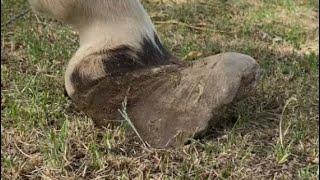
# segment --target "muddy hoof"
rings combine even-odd
[[[175,146],[185,143],[187,139],[206,130],[209,124],[218,121],[223,109],[237,100],[245,97],[256,85],[259,78],[259,67],[255,60],[246,55],[235,53],[226,53],[213,56],[197,61],[191,66],[182,70],[179,75],[176,75],[156,89],[147,97],[136,102],[133,106],[129,108],[129,114],[137,129],[146,142],[154,147],[163,148],[171,146]]]
[[[209,125],[218,121],[222,114],[224,109],[233,103],[247,96],[250,92],[257,84],[259,77],[259,66],[254,59],[246,55],[235,53],[223,53],[196,61],[195,63],[188,66],[169,65],[132,72],[120,77],[115,77],[106,79],[92,89],[85,99],[84,111],[93,118],[97,125],[103,125],[112,121],[122,119],[118,111],[121,107],[121,103],[126,96],[128,99],[127,112],[131,120],[141,136],[150,146],[157,148],[163,148],[182,145],[190,138],[205,131]]]

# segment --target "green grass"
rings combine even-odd
[[[176,55],[189,61],[221,52],[234,51],[250,55],[258,61],[263,71],[262,78],[257,91],[253,96],[241,102],[227,112],[219,126],[212,130],[206,138],[199,140],[192,140],[191,144],[176,150],[146,150],[139,140],[128,135],[128,125],[102,129],[95,128],[89,118],[74,109],[71,102],[63,95],[63,75],[67,62],[78,47],[78,39],[72,30],[58,22],[41,18],[39,22],[31,11],[3,27],[6,22],[30,7],[24,0],[4,1],[1,14],[2,21],[1,32],[2,46],[1,61],[1,160],[2,164],[1,177],[5,179],[40,178],[62,179],[74,177],[89,179],[99,178],[116,179],[151,179],[204,179],[208,178],[227,179],[318,179],[319,175],[319,123],[319,69],[319,38],[318,33],[319,1],[293,0],[248,0],[195,0],[188,3],[175,3],[176,0],[168,1],[144,0],[143,3],[150,14],[165,45]],[[292,97],[297,100],[288,102]]]

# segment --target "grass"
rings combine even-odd
[[[91,120],[80,112],[74,111],[72,104],[63,94],[63,74],[68,61],[77,48],[78,39],[72,30],[58,22],[40,18],[39,22],[31,12],[12,20],[18,14],[29,8],[25,0],[3,1],[1,16],[1,135],[1,178],[8,179],[39,178],[56,179],[134,179],[207,179],[318,179],[319,175],[319,81],[319,25],[319,1],[295,0],[194,0],[187,3],[181,0],[144,0],[143,4],[149,12],[164,43],[173,53],[187,61],[191,61],[221,52],[234,51],[248,54],[257,60],[263,70],[262,78],[257,91],[253,96],[233,107],[222,120],[220,126],[215,128],[206,138],[199,140],[192,140],[190,144],[178,150],[146,150],[139,139],[128,136],[128,125],[112,128],[98,129],[94,127]],[[293,98],[297,100],[288,102]]]

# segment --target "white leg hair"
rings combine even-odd
[[[65,84],[68,95],[72,97],[76,90],[74,83],[77,81],[93,81],[103,77],[107,74],[104,63],[113,57],[117,57],[121,62],[123,58],[133,59],[143,65],[161,64],[166,63],[166,59],[170,57],[160,42],[150,18],[138,0],[29,0],[30,4],[36,12],[47,15],[71,25],[75,30],[79,32],[80,40],[80,47],[70,61],[67,67],[65,77]],[[71,78],[77,69],[78,76],[82,76],[83,78]],[[108,50],[113,50],[112,57],[108,56]],[[90,56],[95,53],[100,56]],[[125,51],[123,46],[129,47]],[[144,61],[153,61],[154,58],[154,63]],[[101,54],[106,54],[102,58]],[[84,76],[87,80],[83,80]]]

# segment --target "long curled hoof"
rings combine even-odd
[[[131,72],[119,77],[107,78],[94,87],[85,97],[82,104],[83,110],[94,120],[97,125],[105,125],[121,118],[118,110],[122,108],[121,103],[126,96],[128,100],[127,109],[128,115],[139,134],[143,139],[147,143],[153,147],[162,148],[177,146],[185,143],[190,138],[205,131],[209,125],[218,121],[224,111],[223,110],[233,103],[249,95],[252,90],[256,87],[260,74],[259,66],[254,59],[246,55],[235,53],[224,53],[205,58],[187,66],[168,65]]]

